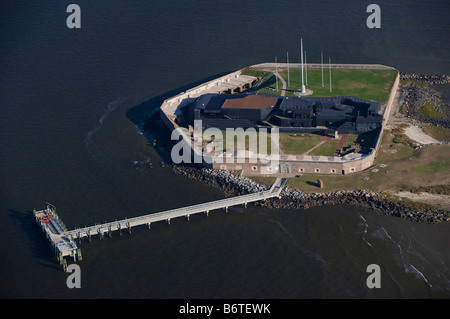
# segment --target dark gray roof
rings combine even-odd
[[[195,103],[195,108],[197,109],[218,110],[219,110],[225,99],[220,95],[216,94],[204,94],[199,97]]]
[[[280,105],[280,109],[287,110],[292,110],[294,109],[299,111],[303,110],[308,113],[312,111],[314,105],[315,104],[311,102],[297,97],[287,97],[282,100],[282,101]]]

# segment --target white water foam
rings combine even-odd
[[[362,235],[361,237],[364,242],[365,243],[370,247],[372,248],[372,245],[367,241],[365,237],[366,237],[367,232],[368,228],[368,224],[365,218],[360,214],[359,213],[359,218],[365,223],[362,223],[358,224],[364,227],[364,228],[361,233],[362,233]]]
[[[310,251],[306,249],[295,241],[293,241],[294,245],[298,247],[302,252],[312,258],[316,261],[322,264],[330,264],[324,257],[319,254]],[[295,239],[294,237],[287,229],[282,223],[269,217],[268,216],[268,221],[276,224],[281,228],[284,233],[290,237],[290,238]]]
[[[413,265],[407,260],[407,254],[414,254],[414,252],[410,252],[411,247],[411,243],[410,241],[405,253],[403,250],[401,244],[404,238],[403,235],[398,243],[394,241],[392,237],[389,234],[384,227],[382,227],[371,234],[371,236],[376,238],[383,239],[390,241],[397,250],[399,259],[397,261],[402,267],[406,273],[411,273],[415,274],[417,279],[422,279],[431,289],[432,286],[427,279],[424,274],[420,271]]]
[[[89,147],[93,145],[94,143],[93,138],[94,134],[98,132],[102,126],[104,121],[106,117],[125,101],[125,98],[118,98],[115,100],[110,102],[102,113],[99,119],[98,123],[99,124],[86,134],[88,135],[87,136],[85,140],[85,144]]]

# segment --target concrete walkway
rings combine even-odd
[[[319,147],[323,144],[325,143],[325,141],[321,141],[321,142],[309,150],[302,155],[307,155],[314,150]]]
[[[427,135],[420,127],[414,125],[410,125],[405,131],[405,134],[410,138],[415,141],[421,144],[428,144],[439,143],[441,142]]]
[[[285,80],[276,72],[274,73],[275,75],[275,77],[276,75],[279,80],[280,78],[280,82],[281,80],[283,86],[281,94],[281,96],[285,96],[287,87]]]

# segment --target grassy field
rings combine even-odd
[[[419,111],[421,113],[431,118],[437,118],[445,116],[445,114],[443,114],[435,109],[435,106],[431,104],[426,104],[426,105],[422,107]]]
[[[250,68],[246,68],[240,73],[243,75],[255,76],[255,77],[259,78],[263,78],[272,72],[268,71],[256,71]]]
[[[424,131],[426,134],[431,136],[441,141],[446,142],[450,142],[450,129],[445,128],[436,126],[426,126],[425,128],[424,126]]]
[[[279,142],[281,150],[284,154],[301,155],[305,153],[321,143],[322,136],[317,134],[303,133],[283,133],[279,133]],[[232,150],[236,151],[239,149],[251,150],[249,145],[257,146],[257,152],[264,152],[264,149],[260,149],[259,140],[260,138],[259,133],[248,134],[244,131],[242,132],[236,131],[234,134],[234,146]],[[227,135],[226,131],[220,131],[221,134],[208,134],[203,131],[203,138],[202,145],[203,149],[207,144],[216,140],[216,146],[225,150],[227,149]],[[337,142],[328,141],[312,151],[309,155],[316,155],[333,156],[337,147]],[[267,154],[271,154],[271,135],[267,133]]]
[[[316,134],[302,133],[285,133],[283,132],[279,134],[280,136],[280,147],[283,152],[287,154],[299,155],[303,154],[314,147],[320,143],[321,135]]]
[[[311,151],[308,155],[315,155],[328,156],[332,156],[335,154],[338,144],[338,142],[330,141],[328,141],[324,143],[317,148]]]
[[[374,166],[365,171],[346,176],[338,175],[305,174],[298,178],[288,178],[287,185],[293,188],[297,188],[305,192],[324,192],[340,190],[363,189],[367,189],[381,191],[389,191],[405,190],[420,187],[435,185],[445,185],[450,184],[450,147],[443,145],[430,145],[417,150],[406,144],[393,142],[394,136],[390,131],[385,131],[383,135],[383,140]],[[269,184],[274,181],[274,177],[254,177],[256,181]],[[324,188],[320,189],[316,186],[318,178],[322,180],[324,184]],[[379,170],[373,173],[372,169]],[[387,165],[384,167],[379,166],[382,164]]]
[[[203,133],[202,148],[213,141],[216,147],[221,147],[224,152],[227,148],[227,142],[233,143],[232,151],[234,152],[238,150],[250,150],[254,151],[256,147],[256,151],[264,153],[271,154],[271,138],[269,132],[266,136],[265,135],[266,139],[260,141],[260,136],[258,132],[248,132],[244,130],[242,131],[235,131],[230,135],[228,137],[232,137],[234,141],[227,140],[227,136],[227,132],[222,130],[216,134],[213,130],[209,131],[203,131],[202,135]],[[266,144],[267,149],[261,148],[260,142]]]
[[[373,70],[351,69],[331,69],[332,79],[332,91],[330,93],[329,70],[324,68],[324,87],[322,87],[322,73],[321,69],[309,69],[308,71],[308,83],[307,88],[313,91],[312,97],[347,96],[356,96],[369,101],[373,101],[381,103],[386,103],[393,83],[397,74],[396,70]],[[294,91],[301,87],[301,69],[297,68],[290,68],[289,72],[290,84],[286,90],[286,96],[295,96]],[[279,87],[279,91],[268,90],[268,87],[275,87],[275,80],[274,78],[263,85],[265,86],[258,91],[273,94],[281,94],[281,90],[282,86],[280,82],[278,83]],[[287,84],[288,75],[287,68],[279,69],[279,74],[284,78]],[[255,73],[256,71],[250,70]]]

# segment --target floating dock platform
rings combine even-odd
[[[57,214],[55,206],[47,203],[47,208],[39,211],[33,210],[36,221],[41,228],[46,237],[52,246],[55,256],[65,270],[67,263],[64,257],[72,257],[75,262],[77,259],[81,262],[82,258],[81,251],[71,237],[66,235],[67,229]]]

